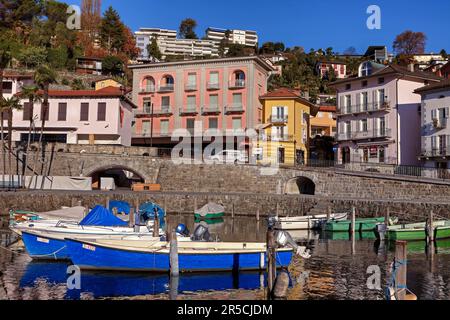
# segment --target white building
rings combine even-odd
[[[215,42],[220,43],[226,36],[228,31],[228,42],[235,44],[239,44],[251,47],[257,46],[258,42],[258,36],[256,31],[244,30],[240,30],[236,29],[230,30],[210,27],[206,31],[206,38]]]
[[[447,178],[450,177],[450,172],[446,170],[450,169],[450,116],[449,112],[450,106],[450,80],[445,80],[441,82],[435,83],[418,89],[414,92],[422,95],[422,151],[420,157],[426,168],[432,168],[443,169]]]
[[[70,144],[91,144],[116,145],[131,146],[131,127],[133,119],[133,110],[135,106],[124,94],[120,87],[108,87],[98,90],[49,90],[49,110],[44,116],[40,103],[34,103],[33,108],[33,115],[30,114],[31,109],[27,99],[22,99],[23,110],[14,110],[13,115],[13,131],[12,138],[13,142],[28,141],[30,118],[34,119],[34,128],[32,132],[32,141],[38,141],[43,118],[45,117],[45,126],[43,140],[49,142],[58,142]],[[8,125],[5,120],[4,126]]]

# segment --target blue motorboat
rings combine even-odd
[[[114,240],[100,239],[94,240],[66,239],[66,244],[71,261],[82,269],[91,270],[166,272],[170,271],[170,255],[168,242],[151,242],[144,240]],[[214,242],[178,242],[178,250],[179,268],[180,272],[204,272],[256,270],[265,270],[267,261],[266,254],[267,249],[265,243],[236,243]],[[279,267],[286,267],[290,264],[293,253],[292,249],[278,249],[277,254],[277,263]]]
[[[22,231],[22,239],[24,243],[26,249],[31,258],[37,260],[69,260],[69,254],[68,256],[65,240],[60,238],[41,234],[34,232]]]

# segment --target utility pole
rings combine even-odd
[[[151,106],[151,132],[150,143],[150,147],[153,147],[153,136],[154,120],[154,104],[152,101]]]

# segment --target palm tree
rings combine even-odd
[[[13,115],[13,111],[16,110],[21,110],[22,106],[18,97],[12,96],[14,97],[8,98],[3,98],[2,109],[7,113],[8,133],[8,155],[9,171],[10,177],[9,176],[10,185],[13,179],[12,158],[12,133]]]
[[[37,158],[41,151],[40,149],[42,145],[46,118],[48,114],[49,98],[49,90],[50,84],[55,83],[57,77],[55,72],[47,65],[41,65],[35,72],[34,76],[34,80],[38,87],[44,91],[43,97],[43,101],[41,105],[41,130],[40,134],[37,154],[33,168],[33,172],[35,172],[37,162]],[[45,157],[43,153],[41,161],[42,163],[42,171],[43,168]],[[30,178],[30,186],[32,180]]]
[[[0,48],[0,105],[0,110],[3,110],[3,86],[4,70],[9,64],[11,60],[11,54],[9,48]],[[2,112],[0,117],[1,125],[0,124],[1,130],[1,149],[3,156],[3,172],[2,179],[3,177],[2,184],[4,181],[4,176],[6,173],[6,156],[4,140],[3,123],[4,120],[3,115],[3,111],[0,112]]]
[[[28,140],[26,146],[25,152],[24,169],[24,174],[22,178],[23,185],[25,185],[25,179],[26,171],[28,166],[28,162],[29,156],[28,157],[29,148],[31,143],[31,139],[32,131],[34,127],[34,103],[42,102],[42,95],[39,91],[38,87],[34,85],[30,86],[22,87],[22,90],[20,94],[21,98],[28,100],[29,108],[29,127]]]

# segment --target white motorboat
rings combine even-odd
[[[307,216],[285,217],[282,218],[278,217],[277,216],[276,221],[275,228],[281,230],[302,230],[319,229],[322,224],[328,220],[328,214],[322,215]],[[346,220],[348,217],[348,213],[335,213],[330,215],[330,220],[337,221]]]

